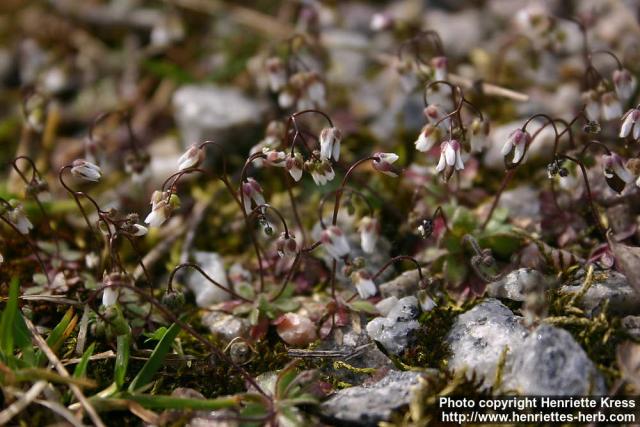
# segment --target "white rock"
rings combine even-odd
[[[387,316],[375,318],[368,323],[366,327],[367,333],[371,339],[377,341],[383,345],[385,349],[394,354],[398,354],[402,352],[409,343],[412,337],[413,331],[420,327],[419,323],[416,319],[419,313],[418,302],[414,296],[408,296],[399,300],[391,307],[389,307],[390,303],[382,305],[385,310],[389,308]]]
[[[204,307],[231,299],[228,293],[217,287],[208,280],[199,272],[195,270],[190,270],[186,280],[188,287],[195,293],[197,306]],[[229,286],[222,259],[218,253],[198,251],[194,253],[194,262],[200,266],[204,272],[223,287],[229,288]]]

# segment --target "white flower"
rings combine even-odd
[[[171,212],[171,208],[167,200],[163,199],[152,205],[152,210],[147,216],[144,221],[147,224],[152,227],[158,227],[162,225],[168,218]]]
[[[319,162],[315,161],[307,161],[307,167],[316,185],[322,186],[334,179],[335,175],[334,171],[329,161],[325,159]]]
[[[145,227],[141,225],[137,224],[132,224],[131,227],[131,233],[133,236],[140,237],[145,235],[148,233],[148,229]]]
[[[477,118],[473,120],[470,126],[470,144],[472,152],[480,152],[486,145],[486,138],[489,133],[489,122],[486,120],[481,120]]]
[[[119,295],[118,289],[114,288],[111,286],[106,286],[103,290],[102,301],[102,305],[106,307],[108,307],[112,306],[116,304],[118,299],[118,293]]]
[[[329,255],[338,260],[349,254],[351,249],[348,240],[340,228],[333,225],[322,231],[320,239]]]
[[[95,182],[99,181],[102,175],[102,172],[99,166],[96,165],[83,159],[77,159],[73,161],[71,170],[70,171],[73,176],[89,181]]]
[[[434,80],[436,81],[447,80],[448,76],[447,66],[449,62],[445,56],[438,56],[431,59],[431,65],[434,70]]]
[[[619,134],[620,138],[625,138],[630,135],[633,129],[633,139],[636,140],[640,138],[640,110],[634,108],[630,110],[623,116],[622,123]]]
[[[33,228],[33,225],[27,217],[25,213],[22,205],[18,203],[14,208],[7,213],[8,219],[15,227],[20,233],[25,235],[29,233],[29,230]]]
[[[592,90],[582,93],[583,102],[585,103],[585,113],[589,121],[598,121],[600,114],[600,104],[598,100],[597,94]]]
[[[265,160],[268,165],[278,167],[285,167],[286,156],[287,157],[286,153],[282,151],[278,151],[268,148],[264,148],[262,153],[266,155]]]
[[[460,143],[456,140],[446,140],[441,145],[441,152],[440,156],[439,161],[436,167],[436,172],[442,172],[447,166],[456,168],[454,170],[460,170],[464,169],[464,165],[461,156],[460,148],[461,149]]]
[[[293,105],[295,101],[295,95],[290,89],[286,88],[278,94],[278,105],[283,109],[287,109],[293,106]]]
[[[352,280],[354,283],[360,298],[367,299],[377,294],[377,288],[370,275],[367,271],[363,270],[358,270],[352,274]]]
[[[287,256],[291,257],[296,255],[297,251],[297,244],[295,240],[292,235],[287,235],[284,231],[279,237],[276,243],[277,251],[278,255],[281,257]]]
[[[267,204],[263,195],[263,190],[259,183],[255,179],[251,178],[247,178],[246,182],[242,183],[242,192],[241,197],[245,211],[245,212],[249,213],[251,210],[251,204],[252,200],[257,206]]]
[[[378,152],[373,155],[373,157],[377,157],[377,161],[375,158],[372,163],[374,168],[378,171],[392,177],[397,177],[398,173],[394,169],[392,165],[394,163],[399,159],[398,155],[394,153],[384,153]]]
[[[307,89],[307,95],[310,101],[319,107],[323,107],[326,102],[326,92],[325,87],[323,83],[317,75],[313,73],[309,80],[310,80]]]
[[[440,129],[436,127],[431,124],[426,124],[422,129],[417,139],[414,144],[417,150],[422,152],[426,152],[430,150],[440,138]]]
[[[303,174],[303,169],[304,165],[301,153],[296,153],[292,156],[290,153],[287,157],[285,163],[285,168],[296,182],[300,181]]]
[[[622,114],[622,107],[619,100],[618,100],[613,92],[608,92],[603,94],[601,99],[602,101],[602,115],[604,120],[611,120],[619,118]]]
[[[190,146],[184,154],[182,154],[178,160],[178,170],[181,171],[199,166],[204,159],[205,154],[203,149],[194,144]]]
[[[372,17],[370,23],[370,29],[373,31],[380,31],[385,30],[389,28],[393,25],[393,18],[389,15],[385,13],[375,13]]]
[[[285,86],[287,82],[286,70],[280,58],[273,57],[266,60],[266,66],[270,89],[274,92],[277,92]]]
[[[632,96],[636,89],[637,82],[634,76],[626,69],[616,69],[613,73],[612,79],[614,84],[615,90],[619,98],[624,101],[628,100]]]
[[[531,137],[529,133],[519,128],[511,133],[502,148],[501,153],[503,156],[507,156],[513,149],[515,149],[514,154],[512,161],[513,164],[519,163],[525,154],[527,145],[530,141]]]
[[[339,160],[340,152],[340,145],[342,137],[341,131],[335,127],[325,128],[321,131],[319,138],[320,144],[320,155],[321,159],[331,159],[332,157],[337,161]]]
[[[437,125],[444,130],[448,130],[451,118],[447,118],[441,121],[439,121],[447,115],[440,105],[435,104],[431,104],[424,108],[423,113],[426,118],[430,124],[434,125],[438,122],[441,122]]]
[[[623,160],[620,156],[615,153],[611,153],[610,155],[603,155],[604,169],[604,174],[606,178],[610,179],[616,177],[628,184],[634,180],[633,176],[625,166]]]
[[[359,229],[361,237],[361,246],[364,252],[369,254],[373,253],[379,236],[380,230],[380,226],[378,220],[368,216],[364,216],[360,221],[359,225]]]

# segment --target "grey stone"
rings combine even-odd
[[[237,337],[244,337],[248,332],[250,324],[246,319],[237,317],[230,314],[219,312],[211,312],[204,316],[202,320],[203,324],[208,327],[212,334],[227,343]]]
[[[575,395],[600,394],[604,392],[604,380],[579,344],[574,340],[570,333],[562,329],[543,324],[530,332],[522,325],[522,318],[513,314],[506,306],[494,299],[487,299],[469,311],[459,316],[447,337],[452,354],[449,360],[449,367],[454,371],[465,371],[470,379],[473,375],[482,382],[482,388],[494,387],[495,393],[518,393],[524,395]],[[501,382],[496,385],[497,367],[501,364]]]
[[[204,307],[230,299],[230,294],[216,286],[212,283],[198,271],[194,270],[190,270],[187,276],[186,282],[188,286],[195,294],[197,305],[200,307]],[[193,255],[195,263],[199,265],[206,274],[224,288],[229,288],[228,282],[222,259],[220,255],[214,252],[196,251]]]
[[[226,136],[230,136],[229,131],[237,130],[244,125],[255,123],[261,118],[264,107],[261,103],[245,96],[238,89],[227,87],[223,88],[209,84],[185,85],[176,90],[173,96],[174,115],[179,126],[185,146],[200,142],[206,139],[222,139]]]
[[[599,313],[605,302],[608,302],[608,311],[613,314],[618,315],[630,315],[640,313],[640,295],[633,289],[624,275],[615,271],[611,270],[607,272],[598,272],[594,274],[593,281],[585,293],[577,299],[578,306],[586,311],[588,315],[595,315]],[[564,293],[573,294],[579,292],[583,284],[583,278],[578,278],[575,282],[564,286],[559,290]]]
[[[547,280],[541,273],[536,270],[527,268],[522,268],[511,272],[499,280],[488,284],[486,290],[488,296],[498,298],[504,298],[521,302],[525,301],[528,290],[536,289],[538,284],[546,284]]]
[[[419,306],[416,297],[410,296],[400,299],[389,311],[386,317],[376,317],[368,323],[366,329],[370,338],[382,344],[386,350],[394,354],[398,354],[402,352],[411,341],[413,337],[413,332],[421,326],[416,319],[419,313]]]
[[[321,405],[321,414],[335,422],[351,424],[361,426],[376,426],[380,421],[389,420],[393,411],[409,404],[412,397],[411,388],[419,383],[419,378],[422,374],[415,372],[390,371],[387,375],[376,383],[344,389],[337,392]]]
[[[414,295],[418,290],[419,285],[418,284],[419,278],[418,269],[417,269],[404,272],[395,278],[379,286],[380,293],[384,298],[393,296],[397,298],[401,298],[408,295]]]
[[[631,316],[626,316],[622,319],[621,324],[624,329],[632,338],[636,340],[640,340],[640,316],[635,316],[629,315]]]
[[[467,312],[459,315],[447,336],[447,340],[452,354],[449,360],[449,368],[455,371],[465,370],[469,379],[474,375],[482,381],[482,388],[492,387],[496,376],[496,368],[505,350],[508,354],[514,352],[521,344],[527,332],[521,322],[522,318],[514,315],[506,306],[496,299],[486,299]]]
[[[606,391],[602,377],[579,344],[573,338],[570,333],[562,329],[543,324],[530,333],[514,354],[512,367],[505,377],[504,386],[508,389],[517,391],[524,395],[577,395],[604,394]]]

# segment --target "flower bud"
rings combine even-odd
[[[83,159],[75,159],[72,164],[70,171],[72,175],[78,178],[83,179],[89,181],[95,182],[99,181],[102,175],[102,172],[99,166],[96,165]]]
[[[374,153],[373,157],[378,157],[372,161],[373,167],[378,171],[392,177],[397,177],[399,174],[392,165],[394,163],[399,159],[398,155],[394,153],[385,153],[377,152],[379,153]]]
[[[179,157],[178,162],[178,170],[181,171],[197,167],[204,161],[205,153],[203,149],[194,144],[190,146],[184,154]]]
[[[284,231],[279,237],[276,243],[277,252],[280,257],[291,256],[295,256],[297,252],[297,244],[293,236],[287,235]]]

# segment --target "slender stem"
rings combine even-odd
[[[271,209],[279,218],[282,223],[284,228],[285,236],[288,238],[290,235],[289,229],[283,216],[279,210],[272,206],[268,204],[262,204],[257,206],[250,212],[249,217],[250,218],[259,214],[263,214],[265,209]]]
[[[302,222],[297,208],[297,204],[294,197],[292,187],[291,179],[286,171],[283,171],[284,175],[284,179],[292,209],[296,222],[301,232],[302,236],[302,243],[305,244],[307,240],[307,236],[306,231]]]
[[[38,252],[38,248],[35,245],[31,240],[29,236],[25,235],[10,221],[3,216],[5,215],[0,215],[0,219],[1,219],[8,225],[20,236],[25,239],[28,245],[31,249],[37,260],[49,285],[51,285],[51,280],[49,277],[47,270],[43,261]]]
[[[241,296],[231,289],[225,287],[216,281],[212,278],[197,264],[188,262],[180,264],[174,268],[170,274],[168,281],[167,288],[167,292],[173,292],[173,285],[172,285],[175,274],[180,270],[187,267],[192,268],[199,272],[202,275],[211,283],[218,288],[222,290],[237,299],[246,302],[253,302]]]
[[[336,197],[333,214],[332,221],[332,225],[337,225],[338,214],[340,206],[340,201],[345,187],[347,183],[350,176],[358,166],[368,161],[380,161],[379,157],[375,156],[369,156],[354,162],[356,163],[352,164],[345,174],[345,175],[339,188],[335,192]]]
[[[504,191],[515,174],[515,169],[511,169],[507,171],[507,172],[495,197],[489,212],[485,220],[481,226],[481,230],[484,230],[491,219],[500,199],[501,196]]]
[[[80,201],[78,197],[79,194],[84,194],[81,192],[77,192],[69,187],[65,182],[63,178],[63,174],[65,170],[69,169],[69,170],[73,167],[70,165],[66,165],[59,170],[58,177],[60,183],[65,189],[68,192],[72,195],[91,233],[92,234],[95,232],[86,212]]]
[[[409,261],[415,264],[417,268],[418,272],[419,278],[420,283],[424,283],[424,278],[421,266],[418,261],[414,258],[410,256],[406,255],[401,255],[392,258],[385,263],[372,277],[372,280],[376,280],[385,270],[393,264],[400,261]]]
[[[337,190],[334,190],[323,195],[320,201],[318,209],[318,213],[320,224],[323,229],[326,229],[326,225],[324,224],[323,217],[324,206],[329,198],[336,193]],[[372,216],[374,211],[372,206],[367,197],[361,192],[357,190],[347,186],[344,190],[349,192],[350,196],[355,195],[359,197],[367,206],[368,211],[368,215]]]
[[[590,209],[599,231],[604,239],[607,240],[606,235],[606,230],[601,222],[596,208],[594,202],[588,178],[586,169],[584,165],[581,160],[571,157],[567,155],[560,155],[559,157],[573,162],[579,166],[582,174],[586,189]]]
[[[12,162],[12,168],[16,171],[28,188],[32,185],[36,184],[36,177],[40,177],[42,180],[42,176],[37,169],[36,165],[30,157],[26,156],[17,156]],[[35,190],[30,192],[45,220],[47,227],[53,236],[56,249],[56,256],[59,256],[60,252],[60,247],[59,236],[53,229],[51,225],[52,221],[51,217],[47,213],[38,196],[37,187]],[[32,171],[32,175],[29,181],[17,165],[17,160],[25,160],[30,164]]]
[[[235,363],[223,352],[188,324],[184,322],[177,317],[167,308],[155,298],[145,293],[137,287],[122,283],[115,283],[109,286],[116,288],[123,288],[128,289],[137,294],[156,308],[166,318],[177,325],[182,329],[206,346],[220,359],[227,363],[239,372],[249,384],[251,384],[259,393],[268,398],[267,394],[263,390],[249,373],[240,366]],[[86,304],[90,304],[104,288],[100,288],[92,293]],[[97,314],[99,312],[95,310]]]

